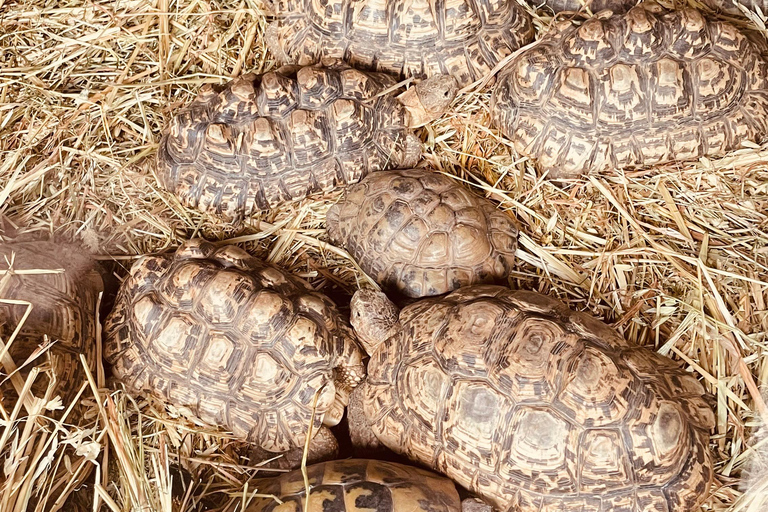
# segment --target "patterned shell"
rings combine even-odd
[[[0,244],[0,263],[4,277],[0,282],[0,299],[30,302],[33,306],[16,337],[11,344],[9,353],[18,367],[44,343],[44,335],[54,344],[46,350],[54,357],[55,375],[60,383],[67,383],[54,391],[68,404],[86,378],[79,357],[82,353],[92,370],[96,361],[96,311],[98,295],[103,289],[103,283],[95,263],[88,254],[73,245],[39,241]],[[27,306],[0,302],[0,336],[6,342],[23,319]],[[47,385],[39,378],[32,391],[43,393]],[[3,386],[3,395],[16,397],[16,393],[7,386]],[[44,356],[37,358],[38,363],[45,360]]]
[[[638,4],[638,0],[545,0],[544,4],[548,6],[555,13],[566,11],[570,11],[577,12],[587,7],[594,13],[607,9],[616,14],[624,13],[633,7]],[[768,0],[702,0],[702,3],[717,11],[722,11],[734,14],[743,14],[737,4],[741,4],[750,10],[761,9],[763,13],[768,12]],[[535,5],[539,3],[530,2]]]
[[[452,74],[462,86],[483,77],[505,56],[533,40],[534,30],[530,15],[514,0],[448,0],[442,3],[431,0],[334,0],[322,2],[315,0],[278,0],[275,11],[281,16],[268,30],[269,46],[278,59],[303,65],[317,62],[324,57],[343,58],[356,68],[389,73],[404,77],[424,78],[440,74]]]
[[[272,452],[284,452],[304,445],[316,398],[315,425],[338,423],[351,391],[364,375],[362,353],[333,303],[324,295],[311,291],[306,283],[231,246],[215,249],[211,244],[194,240],[183,245],[173,257],[146,257],[134,264],[117,297],[115,306],[105,323],[105,355],[115,374],[133,392],[148,392],[211,425],[225,426],[238,436]]]
[[[603,10],[610,10],[614,13],[619,14],[625,12],[637,4],[639,0],[545,0],[544,4],[551,9],[554,13],[565,12],[578,12],[588,8],[593,14]],[[540,5],[540,2],[529,2],[533,5]]]
[[[551,177],[560,178],[617,167],[639,167],[677,160],[694,160],[707,155],[718,155],[739,147],[743,140],[764,141],[768,135],[768,62],[758,46],[731,24],[706,18],[698,10],[686,9],[664,14],[656,3],[632,8],[628,14],[604,19],[593,18],[578,27],[566,21],[564,27],[542,38],[539,45],[521,54],[502,71],[492,98],[492,111],[495,121],[519,152],[535,159],[542,171],[549,171]]]
[[[388,447],[441,472],[504,511],[527,512],[554,511],[569,512],[690,512],[706,495],[713,474],[708,429],[714,427],[714,415],[697,380],[664,357],[644,348],[630,345],[608,326],[588,315],[572,311],[559,302],[539,294],[483,284],[461,289],[442,298],[420,300],[400,312],[401,332],[377,348],[371,356],[362,404],[376,436]]]
[[[223,86],[204,85],[196,99],[176,115],[163,133],[158,152],[158,176],[163,186],[178,196],[184,205],[232,218],[237,218],[318,192],[328,191],[336,185],[356,182],[367,172],[393,167],[414,165],[420,154],[420,143],[407,127],[409,114],[395,96],[395,92],[383,92],[395,84],[394,78],[381,74],[360,72],[338,62],[327,67],[311,66],[298,69],[285,67],[263,75],[245,75]]]
[[[420,169],[375,172],[347,190],[345,198],[330,209],[327,218],[327,227],[331,240],[351,253],[362,269],[386,289],[411,297],[439,295],[469,284],[503,281],[514,266],[514,256],[517,244],[517,229],[508,216],[489,201],[476,195],[454,180],[435,171]]]
[[[304,479],[300,469],[275,478],[256,481],[259,496],[250,501],[244,512],[303,512],[307,510],[329,512],[461,512],[461,504],[456,488],[450,480],[433,473],[405,465],[374,460],[350,459],[321,463],[306,467],[310,490],[309,509],[305,508],[306,492]],[[281,500],[282,504],[276,502],[275,497]],[[228,512],[235,512],[233,507]]]

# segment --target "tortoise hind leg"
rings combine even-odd
[[[260,447],[254,445],[249,450],[248,454],[252,464],[261,467],[275,469],[295,469],[301,466],[303,456],[304,452],[303,448],[296,448],[280,455],[276,453],[267,451]],[[308,448],[307,459],[307,465],[331,460],[335,459],[338,455],[339,448],[338,443],[334,435],[327,427],[323,426],[318,429],[316,434],[311,441]],[[262,461],[270,461],[262,465]]]

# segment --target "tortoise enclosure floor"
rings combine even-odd
[[[182,207],[160,187],[153,174],[153,157],[163,124],[207,82],[219,83],[245,72],[261,72],[275,66],[264,45],[265,5],[253,0],[190,0],[0,1],[0,219],[3,238],[52,238],[77,241],[99,256],[112,276],[112,292],[137,255],[167,251],[193,235],[237,244],[305,278],[345,307],[357,284],[366,280],[343,251],[327,244],[324,215],[342,191],[265,213],[235,227]],[[768,477],[745,479],[745,467],[757,438],[750,437],[766,409],[758,388],[768,381],[768,147],[747,147],[722,159],[584,179],[562,188],[543,180],[489,127],[488,91],[462,93],[446,116],[421,131],[428,163],[495,200],[516,219],[521,229],[519,264],[509,280],[510,286],[548,293],[615,326],[631,342],[652,348],[688,367],[716,398],[717,427],[712,440],[717,478],[703,510],[764,510],[755,501],[768,493]],[[0,488],[0,510],[92,510],[94,498],[107,510],[202,510],[205,505],[221,505],[258,473],[257,462],[242,457],[245,447],[210,428],[193,424],[155,401],[127,397],[101,367],[94,375],[94,386],[85,386],[86,429],[64,424],[54,433],[40,406],[11,424],[0,424],[0,446],[8,485]],[[43,491],[37,507],[27,506],[22,480]],[[551,20],[537,16],[539,27]]]

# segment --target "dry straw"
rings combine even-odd
[[[121,276],[137,255],[167,251],[191,236],[239,243],[250,251],[283,266],[344,301],[366,278],[342,250],[328,246],[323,217],[339,193],[274,210],[235,227],[184,208],[159,187],[153,173],[153,156],[162,125],[206,82],[219,83],[245,72],[260,72],[275,66],[264,45],[265,5],[251,0],[188,0],[0,1],[0,218],[5,239],[23,235],[79,240]],[[717,477],[704,510],[756,511],[754,489],[765,491],[768,477],[751,482],[752,494],[741,495],[740,473],[753,452],[752,429],[767,412],[758,390],[768,379],[768,149],[748,145],[725,158],[582,180],[562,189],[540,178],[489,125],[487,89],[462,93],[446,116],[422,130],[429,164],[495,200],[517,220],[522,231],[519,267],[510,278],[511,286],[539,290],[608,321],[633,343],[648,346],[678,361],[701,379],[715,399],[717,425],[712,438]],[[89,413],[79,426],[46,418],[45,401],[0,403],[0,444],[4,484],[0,491],[0,511],[76,510],[147,511],[193,510],[247,498],[257,490],[248,479],[266,474],[245,457],[243,447],[212,428],[194,424],[149,399],[129,397],[99,372],[81,387]],[[23,397],[33,380],[50,370],[43,357],[21,382]],[[537,16],[540,27],[550,21]]]

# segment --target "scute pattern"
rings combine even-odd
[[[0,285],[0,299],[30,302],[33,306],[8,350],[16,365],[21,365],[45,342],[44,337],[55,343],[47,349],[52,358],[59,385],[54,392],[62,397],[63,403],[69,404],[86,378],[80,358],[81,353],[93,371],[96,361],[96,320],[98,295],[103,289],[103,283],[96,264],[87,253],[77,246],[51,242],[34,242],[0,243],[0,264],[4,273]],[[0,302],[0,335],[6,343],[27,312],[27,306]],[[10,401],[17,399],[16,391],[9,382],[3,382],[0,392],[8,411],[15,406]],[[41,377],[33,385],[32,392],[42,397],[47,384]],[[36,359],[37,364],[46,360],[44,355]],[[20,370],[23,376],[29,368]]]
[[[344,198],[330,209],[327,215],[327,227],[331,240],[348,251],[364,271],[389,291],[411,297],[439,295],[466,285],[504,280],[514,266],[518,230],[510,218],[486,199],[478,196],[449,177],[427,169],[374,172],[348,189]]]
[[[287,67],[259,76],[247,74],[221,86],[204,85],[196,99],[176,115],[163,133],[158,152],[158,177],[164,187],[176,194],[184,205],[232,218],[237,218],[290,201],[299,200],[313,193],[328,191],[336,185],[356,182],[368,172],[394,167],[414,165],[420,153],[420,144],[408,128],[409,114],[395,96],[395,92],[380,94],[395,84],[394,78],[381,74],[358,71],[336,61],[324,62],[325,66]]]
[[[331,1],[303,0],[278,0],[274,9],[281,17],[270,26],[267,39],[273,54],[287,63],[309,65],[328,57],[345,59],[355,68],[389,73],[404,77],[426,78],[439,74],[452,74],[462,87],[483,77],[504,57],[533,40],[534,30],[530,15],[514,0],[449,0],[439,3],[429,0],[335,0]]]
[[[121,287],[114,308],[105,323],[105,355],[116,376],[134,392],[148,392],[212,424],[222,426],[274,453],[302,447],[312,416],[313,401],[317,395],[315,425],[338,423],[351,390],[364,375],[361,350],[333,303],[324,295],[311,291],[306,283],[231,246],[216,249],[213,245],[195,240],[184,244],[173,257],[146,257],[136,263]]]
[[[565,21],[537,45],[521,54],[500,73],[491,106],[495,124],[512,140],[517,151],[534,159],[541,170],[554,178],[571,177],[607,169],[637,167],[718,155],[739,147],[744,139],[760,143],[768,137],[768,46],[728,23],[711,19],[693,8],[666,13],[656,4],[644,4],[630,10],[626,15],[590,19],[580,26]]]
[[[431,472],[400,464],[375,460],[349,459],[316,464],[306,467],[310,490],[310,510],[328,512],[461,512],[461,503],[454,484],[449,480]],[[254,498],[243,512],[301,512],[305,511],[306,489],[302,471],[298,470],[278,477],[256,481],[257,488],[261,497]],[[279,498],[283,504],[278,503],[272,496]],[[234,512],[234,506],[227,511]]]
[[[576,12],[583,11],[586,7],[593,13],[597,13],[604,10],[609,10],[616,14],[624,13],[638,3],[638,0],[545,0],[543,4],[551,9],[553,13],[568,12]],[[540,3],[531,4],[538,6]]]
[[[702,385],[667,359],[644,348],[632,347],[607,325],[540,294],[487,285],[464,287],[441,298],[425,299],[407,306],[400,312],[400,332],[377,347],[371,355],[361,406],[377,438],[386,446],[440,472],[489,501],[502,511],[617,512],[692,511],[706,494],[713,472],[707,432],[715,423]]]

